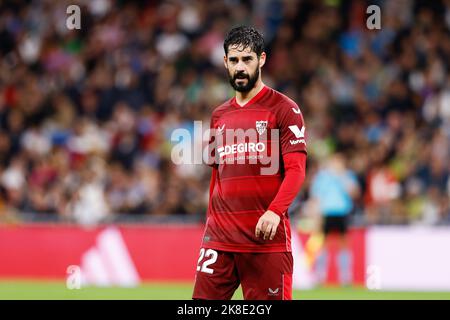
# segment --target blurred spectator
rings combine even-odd
[[[94,167],[84,169],[81,176],[81,180],[78,188],[73,195],[68,204],[64,213],[68,218],[73,220],[78,223],[87,226],[96,224],[100,222],[106,221],[105,219],[110,213],[104,192],[103,179],[102,175],[104,174],[102,166],[98,164]]]

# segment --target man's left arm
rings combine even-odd
[[[277,194],[270,205],[267,211],[260,217],[255,230],[256,238],[262,234],[264,239],[274,239],[279,222],[298,193],[305,178],[306,160],[307,151],[306,150],[306,135],[303,116],[298,106],[294,103],[292,104],[286,104],[279,106],[277,114],[277,125],[280,131],[280,149],[283,159],[285,171],[285,176]]]
[[[302,152],[294,152],[283,155],[283,158],[285,166],[285,176],[277,194],[273,201],[271,203],[268,209],[280,216],[284,215],[300,190],[301,187],[305,178],[306,154]]]
[[[268,210],[261,216],[256,227],[255,234],[258,238],[262,232],[264,240],[268,239],[273,240],[279,223],[282,216],[285,215],[290,205],[293,201],[300,190],[305,178],[306,158],[306,154],[303,152],[292,152],[284,155],[283,156],[285,171],[285,175],[277,194],[269,206]]]

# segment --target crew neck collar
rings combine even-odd
[[[268,91],[268,88],[265,84],[262,89],[251,99],[243,105],[239,105],[236,100],[236,98],[235,96],[232,100],[232,104],[237,107],[242,108],[255,103]]]

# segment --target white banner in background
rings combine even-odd
[[[372,227],[367,230],[366,255],[366,265],[376,267],[380,272],[380,290],[387,290],[450,291],[450,227],[422,227],[414,226],[412,227]]]

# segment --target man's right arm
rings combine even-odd
[[[217,173],[217,169],[214,165],[212,168],[212,172],[210,181],[209,194],[209,195],[210,200],[214,189],[214,188],[216,180]]]
[[[213,113],[210,120],[209,133],[209,138],[207,148],[207,153],[208,157],[207,161],[207,165],[213,167],[213,168],[217,168],[216,154],[216,143],[217,145],[215,134],[216,127],[215,122],[215,117],[214,113]]]

